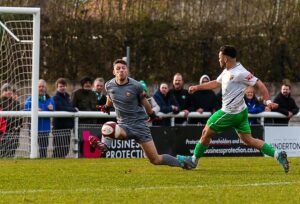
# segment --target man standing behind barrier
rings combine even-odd
[[[104,78],[100,77],[98,78],[96,78],[93,83],[93,88],[92,90],[95,95],[96,95],[97,101],[97,107],[106,104],[106,96],[104,92],[104,88],[105,82]],[[104,118],[101,118],[97,119],[97,124],[103,124],[108,121],[110,120],[108,119]]]
[[[47,150],[49,142],[49,136],[51,129],[51,123],[50,118],[41,118],[41,116],[38,120],[38,135],[39,153],[41,158],[46,158],[47,156]],[[47,90],[46,81],[42,79],[40,79],[38,83],[38,88],[39,96],[38,101],[39,111],[53,111],[55,110],[54,103],[53,99],[48,95]],[[26,100],[24,105],[25,110],[27,111],[31,110],[32,100],[32,96],[29,96]]]
[[[60,157],[62,158],[66,157],[69,151],[70,145],[71,132],[74,127],[74,119],[72,118],[53,118],[53,136],[54,134],[53,142],[53,146],[54,148],[53,153],[53,157],[58,158],[56,157]],[[56,88],[56,93],[53,97],[54,102],[56,111],[60,111],[77,112],[77,109],[73,107],[70,98],[69,94],[66,91],[67,86],[67,82],[65,78],[60,78],[55,82]]]
[[[176,73],[173,78],[173,89],[170,90],[170,94],[173,94],[175,97],[178,103],[179,107],[182,112],[184,112],[184,117],[186,118],[175,118],[175,124],[183,124],[187,123],[187,119],[186,119],[188,115],[191,110],[191,97],[187,90],[183,88],[184,84],[184,81],[182,76],[180,73]]]
[[[106,105],[101,107],[101,111],[109,113],[112,106],[114,106],[116,112],[118,124],[120,127],[120,133],[117,137],[122,140],[127,139],[134,139],[141,147],[152,164],[157,165],[165,165],[185,168],[175,157],[167,154],[159,155],[156,148],[151,135],[150,129],[147,125],[147,120],[149,116],[152,119],[157,118],[148,101],[145,96],[141,83],[128,76],[128,71],[127,64],[124,60],[118,59],[113,64],[113,73],[115,77],[106,83],[107,100]],[[111,145],[112,140],[102,136],[102,144],[95,135],[90,137],[90,142],[92,146],[98,146],[103,151],[107,150],[107,147]]]
[[[291,117],[299,112],[299,109],[295,102],[295,101],[291,96],[291,86],[288,84],[282,84],[281,88],[281,92],[275,97],[274,102],[278,104],[278,108],[274,109],[275,112],[278,112],[283,114],[288,118],[275,118],[273,119],[275,124],[284,126],[288,125],[288,123]]]
[[[177,101],[175,97],[172,93],[170,93],[168,85],[165,81],[160,84],[160,88],[154,93],[153,97],[160,108],[160,112],[167,114],[170,113],[175,113],[175,114],[179,113],[180,109]],[[171,126],[171,119],[169,118],[164,118],[162,119],[157,121],[153,121],[152,125],[155,126]]]
[[[204,112],[209,112],[213,113],[217,110],[218,104],[217,97],[213,90],[198,90],[191,95],[191,110],[201,114]],[[189,120],[189,124],[192,124],[205,125],[208,119],[209,118],[190,118]],[[210,79],[208,75],[202,75],[199,81],[199,84],[207,83],[211,80]]]
[[[244,100],[244,92],[247,86],[256,86],[262,94],[265,104],[271,109],[278,105],[269,100],[269,93],[264,83],[254,76],[248,71],[238,62],[236,60],[237,51],[232,45],[225,45],[220,48],[219,55],[220,68],[224,69],[217,79],[203,84],[189,87],[189,92],[193,93],[198,90],[214,89],[220,87],[222,88],[223,101],[222,102],[222,109],[214,113],[209,119],[202,133],[200,140],[196,145],[193,156],[184,156],[178,155],[177,158],[183,163],[187,164],[190,169],[196,168],[198,161],[204,154],[204,152],[208,149],[211,139],[215,134],[223,132],[230,128],[234,128],[242,141],[249,146],[258,149],[264,154],[275,158],[284,169],[286,173],[289,171],[289,165],[286,152],[282,151],[280,152],[276,151],[273,147],[261,140],[252,137],[248,119],[247,107]]]

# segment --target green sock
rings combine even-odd
[[[266,143],[264,143],[262,147],[261,152],[265,154],[266,155],[271,156],[269,157],[274,157],[275,152],[275,148],[274,148],[270,145]]]
[[[197,143],[197,144],[194,150],[194,155],[197,159],[198,158],[202,157],[204,153],[204,152],[209,148],[204,145],[200,143]]]

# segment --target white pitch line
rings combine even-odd
[[[20,190],[12,190],[8,191],[4,190],[0,190],[0,195],[19,194],[26,194],[47,193],[78,193],[83,192],[81,193],[90,192],[88,193],[103,191],[135,191],[152,190],[173,189],[181,189],[202,188],[218,188],[239,187],[251,187],[272,186],[278,186],[289,185],[300,184],[300,180],[296,182],[279,182],[259,183],[237,184],[211,185],[196,185],[174,186],[151,186],[147,187],[129,188],[92,188],[70,189],[61,189],[57,190],[49,189],[42,189]]]

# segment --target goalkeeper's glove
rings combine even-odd
[[[96,108],[102,112],[107,113],[109,116],[110,114],[110,109],[112,108],[106,105],[97,105]]]
[[[148,114],[149,117],[148,122],[153,122],[161,120],[161,118],[157,116],[155,112],[154,111],[150,114]]]

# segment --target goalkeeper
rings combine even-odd
[[[106,83],[105,87],[107,94],[107,104],[101,107],[101,111],[109,113],[111,107],[114,106],[116,112],[118,124],[120,126],[121,132],[119,138],[122,139],[133,139],[138,143],[139,143],[145,154],[152,164],[157,165],[165,165],[185,168],[185,165],[180,162],[174,157],[167,154],[159,155],[153,141],[149,127],[147,125],[147,113],[151,120],[158,118],[152,109],[143,92],[143,88],[140,82],[137,81],[132,78],[128,77],[128,70],[126,62],[118,58],[113,64],[113,73],[115,77]],[[92,146],[97,145],[102,151],[106,151],[112,141],[111,139],[102,136],[102,142],[98,141],[98,137],[90,136],[90,142]]]

